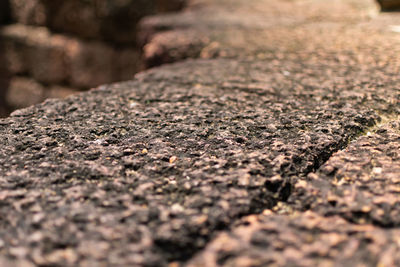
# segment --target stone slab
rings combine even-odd
[[[50,100],[42,104],[14,112],[11,117],[0,121],[0,225],[0,262],[43,265],[90,266],[174,266],[203,263],[245,266],[259,262],[286,265],[299,258],[306,265],[347,264],[353,256],[357,263],[396,265],[398,258],[397,222],[396,169],[398,129],[396,122],[400,113],[398,84],[399,56],[399,36],[384,24],[398,21],[397,16],[370,14],[372,2],[337,0],[324,4],[320,1],[277,1],[255,0],[251,6],[245,0],[225,1],[192,1],[181,19],[171,15],[166,21],[174,26],[159,27],[148,36],[149,46],[174,60],[182,58],[180,54],[193,48],[189,55],[211,58],[206,60],[191,60],[143,72],[129,82],[102,86],[90,92],[70,97],[62,101]],[[179,49],[180,39],[175,47],[155,42],[156,34],[169,34],[168,41],[191,32],[198,46],[190,46],[189,38],[184,39],[184,49]],[[359,156],[370,155],[374,175],[384,173],[386,180],[370,177],[361,183],[356,174],[363,173],[365,160]],[[339,174],[349,173],[354,184],[335,184],[335,174],[326,172],[333,164]],[[348,197],[351,203],[337,201],[349,187],[358,198]],[[383,192],[389,194],[382,207],[373,201]],[[358,168],[347,169],[349,158]],[[160,21],[149,25],[166,25],[165,16]],[[353,203],[362,207],[352,214]],[[264,234],[263,227],[274,229]],[[372,217],[363,213],[380,215]]]
[[[294,202],[304,208],[310,209],[326,216],[333,215],[339,215],[354,223],[369,223],[384,227],[396,227],[400,226],[399,170],[400,126],[398,117],[368,133],[349,145],[346,149],[332,156],[320,169],[317,173],[310,174],[307,181],[303,181],[297,185],[298,191],[293,197]]]
[[[192,2],[183,14],[148,17],[143,20],[140,26],[140,40],[144,47],[145,60],[148,66],[171,62],[188,58],[241,58],[245,57],[256,58],[262,57],[267,58],[272,57],[277,53],[289,54],[294,53],[302,53],[311,54],[328,53],[335,54],[340,50],[342,54],[356,54],[361,58],[384,53],[394,55],[399,52],[394,50],[387,43],[398,42],[397,34],[392,31],[390,25],[396,25],[400,24],[399,16],[392,14],[379,14],[378,6],[375,1],[370,0],[366,1],[360,0],[351,1],[343,0],[335,0],[329,7],[320,1],[274,1],[260,0],[252,1],[252,5],[244,5],[237,1],[233,5],[221,0],[211,2],[202,0]],[[188,46],[188,36],[196,36],[192,46]]]
[[[282,266],[396,266],[400,264],[399,225],[399,162],[400,131],[398,118],[390,117],[354,141],[344,150],[336,153],[315,173],[308,174],[307,179],[301,179],[295,183],[293,192],[287,203],[280,202],[273,210],[264,210],[263,215],[246,217],[240,221],[229,231],[224,232],[208,244],[206,248],[189,262],[187,266],[263,266],[267,265]]]
[[[9,118],[1,121],[1,132],[4,137],[1,141],[0,173],[2,192],[1,216],[4,220],[2,239],[5,245],[2,250],[3,256],[31,260],[37,264],[87,264],[92,263],[162,265],[169,261],[187,259],[210,239],[218,229],[225,228],[238,217],[271,208],[279,201],[284,201],[290,196],[293,178],[305,176],[317,168],[336,151],[346,146],[349,141],[368,129],[379,120],[379,116],[362,102],[347,103],[338,96],[327,96],[325,90],[315,91],[284,89],[274,89],[275,82],[267,85],[270,78],[278,73],[272,62],[240,62],[233,60],[195,61],[169,66],[139,75],[135,81],[108,86],[61,101],[53,101],[16,112]],[[103,250],[98,252],[99,243]]]
[[[210,266],[208,267],[227,266],[243,267],[248,266],[388,266],[396,266],[400,264],[400,250],[399,239],[400,233],[399,229],[384,229],[370,225],[352,224],[338,216],[325,217],[309,211],[290,215],[279,215],[267,210],[262,215],[245,217],[236,224],[232,231],[222,233],[206,247],[204,251],[194,257],[186,266],[191,267]]]

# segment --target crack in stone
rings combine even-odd
[[[398,182],[396,176],[396,154],[399,147],[400,129],[399,125],[400,115],[392,114],[380,114],[381,119],[377,124],[368,128],[360,135],[351,141],[347,147],[339,151],[329,159],[317,170],[309,174],[306,179],[299,179],[293,184],[294,190],[288,203],[292,210],[304,211],[309,210],[316,211],[326,216],[338,215],[351,223],[360,224],[369,223],[378,227],[391,228],[397,227],[400,223],[398,208],[400,201],[396,194],[400,190],[397,186]]]
[[[326,151],[320,151],[314,158],[314,163],[312,169],[304,172],[300,172],[295,175],[289,175],[282,172],[279,180],[274,183],[270,176],[264,185],[269,191],[277,192],[274,196],[274,205],[266,205],[261,202],[254,205],[249,212],[238,215],[235,221],[238,221],[247,216],[262,214],[265,210],[271,210],[278,214],[290,214],[297,210],[292,204],[290,198],[296,189],[296,183],[305,179],[311,173],[317,172],[335,153],[346,149],[348,145],[367,133],[373,131],[389,119],[386,117],[379,117],[378,122],[375,120],[373,125],[357,133],[355,133],[325,149],[332,149],[328,152]],[[233,222],[215,231],[208,237],[203,247],[195,249],[190,255],[182,261],[183,265],[192,260],[194,255],[199,252],[213,240],[221,230],[222,231],[230,230],[234,224]],[[169,262],[174,262],[174,259]],[[261,195],[257,197],[263,197]]]

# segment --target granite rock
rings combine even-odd
[[[400,97],[398,88],[399,40],[397,33],[386,25],[396,25],[399,19],[391,14],[379,14],[373,1],[350,0],[308,1],[230,0],[199,0],[190,2],[183,14],[149,18],[141,24],[149,30],[145,48],[156,53],[146,53],[155,65],[188,57],[202,58],[167,65],[140,73],[128,82],[101,86],[89,92],[15,111],[9,118],[0,120],[0,237],[0,263],[13,261],[23,264],[77,266],[163,266],[198,265],[252,266],[272,264],[279,266],[295,265],[314,266],[361,264],[373,266],[398,265],[398,199],[397,192]]]

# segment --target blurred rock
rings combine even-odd
[[[55,31],[69,33],[83,38],[92,39],[98,39],[121,43],[133,43],[135,39],[136,24],[141,17],[148,14],[154,13],[155,9],[155,5],[154,1],[142,0],[119,0],[115,1],[103,0],[86,1],[82,0],[72,0],[68,1],[58,0],[41,0],[45,7],[46,21],[46,25],[51,29]]]
[[[377,0],[383,11],[398,10],[400,10],[400,1],[398,0]]]
[[[112,82],[112,61],[114,54],[113,49],[103,44],[96,42],[83,42],[75,39],[70,42],[66,48],[66,57],[67,63],[70,68],[70,83],[75,86],[82,87],[93,87],[102,84]]]
[[[31,79],[20,77],[13,77],[11,81],[7,92],[6,99],[7,103],[13,108],[21,108],[36,104],[42,102],[44,99],[44,87],[38,83]]]
[[[10,72],[16,74],[22,74],[29,73],[35,79],[41,82],[48,83],[54,83],[61,82],[66,79],[66,68],[64,62],[64,53],[63,51],[68,39],[59,35],[55,36],[50,34],[46,28],[26,26],[21,24],[14,24],[9,26],[4,27],[0,33],[4,40],[5,52],[6,61]]]
[[[4,64],[0,64],[0,117],[4,117],[8,114],[9,110],[9,108],[5,98],[5,96],[7,92],[9,84],[10,75],[6,68]],[[0,39],[0,62],[5,62],[4,55],[1,43],[1,37]]]
[[[94,39],[120,43],[134,43],[136,39],[135,36],[137,22],[143,17],[147,15],[163,12],[168,12],[181,9],[184,5],[185,0],[95,0],[91,1],[81,0],[71,0],[67,1],[59,0],[11,0],[10,4],[11,8],[11,14],[14,21],[22,24],[46,26],[57,32],[67,33],[87,39]],[[5,10],[5,8],[0,9]]]
[[[187,0],[71,0],[67,1],[57,0],[0,0],[0,24],[5,24],[0,30],[0,60],[1,64],[0,71],[0,116],[6,116],[9,111],[9,106],[13,108],[24,107],[36,103],[45,96],[58,98],[68,96],[74,91],[89,89],[100,85],[133,78],[134,74],[146,67],[142,62],[140,50],[136,40],[137,36],[136,28],[139,21],[143,16],[164,12],[171,12],[182,8]],[[28,84],[34,85],[30,90],[26,90]],[[26,99],[21,96],[32,96],[31,100]],[[15,92],[18,88],[22,88],[20,93]]]
[[[73,94],[75,94],[79,91],[77,89],[61,86],[53,86],[49,88],[48,88],[45,93],[46,98],[56,98],[63,99]]]
[[[47,28],[28,26],[20,24],[15,24],[4,27],[0,32],[0,35],[3,39],[4,52],[7,69],[11,74],[27,75],[44,84],[61,84],[65,83],[71,86],[84,89],[94,87],[101,84],[114,82],[132,77],[134,73],[138,72],[140,58],[139,53],[136,49],[130,48],[116,48],[108,44],[96,41],[85,41],[63,35],[50,33]]]
[[[43,4],[38,0],[10,0],[10,4],[11,14],[12,20],[23,24],[32,25],[44,25],[46,17],[45,16],[45,10]]]
[[[139,50],[130,48],[126,48],[118,51],[113,59],[113,77],[118,81],[122,81],[132,79],[135,73],[139,71],[144,67],[141,64],[141,56]]]
[[[184,6],[186,1],[184,0],[156,0],[156,4],[157,12],[158,13],[168,12],[175,11],[182,9]]]

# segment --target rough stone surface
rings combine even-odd
[[[400,223],[400,201],[399,194],[400,188],[399,171],[400,125],[398,119],[376,128],[374,132],[370,132],[353,143],[345,150],[332,156],[327,163],[322,166],[318,172],[309,175],[308,180],[297,185],[299,189],[297,194],[293,196],[294,201],[300,206],[317,211],[321,214],[328,215],[339,215],[355,223],[371,223],[385,227],[398,227]]]
[[[375,226],[351,224],[339,216],[325,217],[309,211],[290,215],[280,215],[274,214],[270,211],[265,211],[263,215],[247,217],[239,221],[231,232],[219,234],[217,238],[210,243],[206,249],[187,264],[188,267],[196,267],[207,266],[211,267],[222,266],[360,266],[399,266],[400,259],[399,229],[386,230]]]
[[[349,265],[376,266],[396,266],[400,264],[399,227],[399,148],[400,144],[399,121],[394,118],[387,118],[387,122],[378,125],[349,145],[346,149],[335,154],[315,173],[310,173],[307,178],[298,181],[287,203],[280,202],[273,210],[265,210],[263,215],[247,217],[234,226],[232,231],[222,233],[208,245],[206,249],[191,261],[187,266],[263,266],[273,264],[279,266],[345,266]]]
[[[398,166],[400,98],[398,76],[400,66],[398,34],[393,26],[400,20],[395,14],[378,15],[376,5],[369,1],[354,0],[316,1],[282,1],[254,0],[251,5],[245,0],[190,1],[186,13],[147,19],[142,24],[150,33],[141,37],[148,42],[145,48],[154,65],[189,57],[207,57],[168,65],[139,74],[130,82],[108,85],[61,101],[49,100],[42,104],[14,112],[11,117],[0,121],[0,262],[50,266],[180,266],[260,266],[272,264],[279,266],[319,266],[361,264],[369,266],[395,266],[399,264],[398,213]]]
[[[217,1],[192,1],[197,4],[190,4],[184,13],[178,15],[170,14],[145,18],[141,24],[140,39],[143,44],[147,61],[149,66],[186,58],[212,58],[219,57],[236,58],[240,57],[263,58],[274,57],[278,52],[285,55],[305,53],[309,56],[325,58],[322,54],[336,54],[340,48],[343,54],[357,55],[355,60],[365,60],[379,54],[387,56],[394,55],[399,51],[393,51],[389,40],[397,41],[397,34],[393,34],[389,26],[399,24],[399,16],[391,13],[378,15],[377,4],[371,0],[366,1],[352,0],[334,0],[329,7],[322,1],[278,1],[256,0],[250,5],[237,1],[233,4],[222,0]],[[189,32],[191,36],[197,36],[189,55],[187,48],[187,36]],[[375,60],[388,61],[382,57]],[[370,38],[364,38],[367,32]]]
[[[97,262],[103,260],[80,248],[88,247],[81,242],[99,242],[103,240],[110,262],[125,264],[163,264],[167,260],[181,260],[187,258],[213,235],[213,231],[227,226],[239,216],[271,208],[279,201],[285,201],[291,192],[291,179],[305,176],[316,169],[334,152],[346,146],[347,142],[373,125],[378,119],[378,115],[360,101],[349,102],[341,100],[339,96],[327,96],[323,90],[308,90],[304,87],[274,89],[263,85],[278,72],[269,72],[274,65],[268,61],[258,63],[221,60],[217,61],[189,62],[152,71],[138,76],[136,81],[99,89],[61,102],[52,102],[18,112],[3,122],[2,169],[4,196],[3,204],[5,234],[1,237],[6,244],[10,244],[19,221],[25,224],[23,236],[28,237],[37,231],[34,218],[44,227],[40,232],[54,241],[46,244],[52,252],[60,245],[73,251],[76,260],[82,257]],[[28,258],[33,256],[34,245],[24,238],[12,246],[6,247],[7,254],[11,255],[14,246],[24,250]],[[106,234],[109,227],[124,234],[114,242],[127,244],[123,247],[112,245],[112,237]],[[8,206],[16,202],[15,197],[32,204],[10,213]],[[36,246],[37,260],[48,262],[45,248]],[[129,253],[132,257],[110,257],[114,253]],[[61,230],[65,235],[65,239],[57,235]],[[16,164],[22,156],[24,165]],[[52,217],[59,218],[58,226]],[[85,107],[78,103],[89,103]]]

